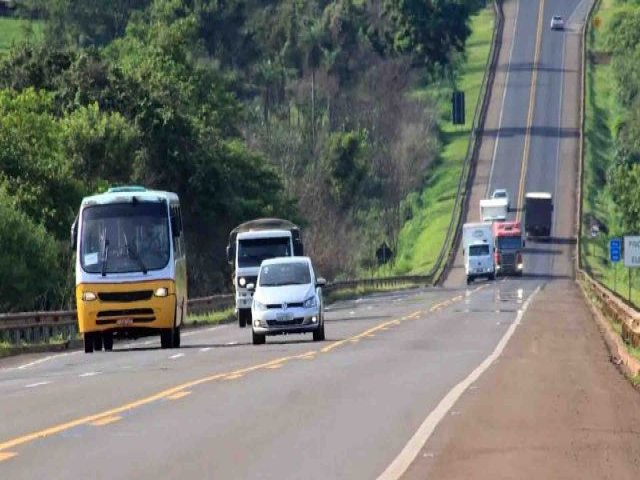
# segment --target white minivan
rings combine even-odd
[[[314,341],[321,341],[325,339],[322,287],[326,283],[324,279],[316,277],[311,260],[307,257],[281,257],[262,261],[256,284],[249,284],[247,288],[254,291],[252,306],[252,330],[253,344],[263,344],[269,335],[312,333]]]
[[[463,225],[463,249],[464,261],[467,284],[469,284],[477,278],[488,278],[490,281],[495,279],[494,243],[493,238],[492,223],[488,222],[480,223],[468,223]]]

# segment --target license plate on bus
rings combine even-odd
[[[277,313],[276,320],[279,322],[289,322],[293,320],[293,313],[279,313],[278,315]]]
[[[123,326],[132,325],[134,322],[135,321],[131,318],[121,318],[123,319],[118,319],[116,322],[117,325]]]

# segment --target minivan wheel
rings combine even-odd
[[[322,324],[319,328],[314,331],[313,332],[313,341],[317,342],[320,341],[324,341],[325,339],[325,333],[324,324]]]
[[[253,345],[261,345],[266,343],[266,336],[263,334],[259,334],[252,330],[252,339]]]

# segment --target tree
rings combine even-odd
[[[63,270],[58,262],[59,251],[55,242],[42,225],[37,224],[20,210],[5,190],[0,189],[0,248],[2,252],[0,259],[0,311],[4,312],[14,310],[28,310],[47,303],[46,299],[59,287],[64,277]]]
[[[410,54],[414,61],[414,66],[432,66],[436,64],[445,65],[449,63],[451,53],[455,51],[461,52],[470,33],[468,22],[471,12],[471,6],[463,0],[385,0],[385,8],[393,27],[387,31],[387,39],[397,53]]]

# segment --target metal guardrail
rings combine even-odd
[[[488,107],[487,88],[493,82],[502,34],[503,26],[502,0],[494,0],[493,5],[496,14],[488,62],[486,67],[474,113],[471,136],[457,188],[452,218],[441,249],[435,263],[430,272],[425,275],[412,275],[339,281],[328,284],[324,290],[329,293],[341,291],[374,288],[390,288],[410,285],[414,286],[436,284],[447,270],[447,266],[454,261],[456,247],[459,241],[459,228],[467,209],[467,195],[473,179],[472,172],[480,141],[479,131],[484,122]],[[76,310],[69,311],[28,312],[9,314],[0,314],[0,341],[6,341],[13,344],[46,342],[58,336],[63,340],[73,338],[78,334]],[[234,294],[224,294],[200,298],[196,298],[188,300],[188,310],[190,314],[200,314],[227,309],[234,306]]]

